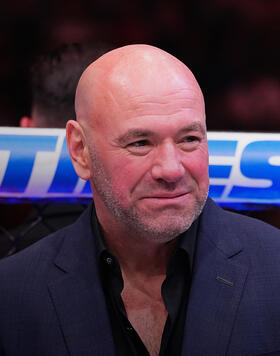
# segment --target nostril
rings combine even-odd
[[[152,177],[159,182],[166,182],[171,183],[179,181],[183,176],[184,174],[184,169],[181,163],[177,162],[173,162],[172,164],[167,164],[169,165],[163,164],[164,165],[159,164],[154,166],[152,169]]]
[[[166,191],[172,192],[173,191],[177,188],[178,185],[177,182],[172,182],[164,181],[166,180],[160,178],[160,179],[157,180],[157,182],[162,188],[163,189]]]

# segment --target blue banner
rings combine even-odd
[[[92,198],[89,183],[79,178],[74,171],[67,148],[64,129],[14,128],[0,127],[0,200],[6,202],[14,202],[24,199],[41,199],[46,200],[50,199],[67,201],[88,200]],[[209,152],[209,167],[210,185],[209,194],[214,200],[222,205],[237,207],[253,205],[280,205],[280,134],[227,132],[208,132]]]

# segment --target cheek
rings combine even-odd
[[[142,180],[148,170],[147,164],[147,160],[136,157],[128,157],[126,156],[124,157],[119,155],[114,158],[114,162],[111,166],[111,171],[110,175],[112,180],[113,186],[116,187],[120,191],[129,191],[133,190],[138,183]]]
[[[197,183],[198,185],[207,184],[208,186],[209,178],[209,161],[207,153],[200,151],[198,151],[192,155],[187,157],[184,162],[184,165],[186,169]]]

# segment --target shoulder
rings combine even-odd
[[[43,266],[53,261],[58,253],[64,245],[64,241],[72,242],[69,247],[70,249],[74,244],[73,249],[78,244],[82,243],[83,235],[87,235],[91,234],[91,230],[90,223],[92,207],[90,205],[73,224],[72,224],[60,229],[36,242],[23,250],[13,255],[0,260],[0,278],[3,273],[2,271],[6,270],[13,271],[13,270],[21,272],[21,268],[28,269],[37,265]]]
[[[257,233],[268,232],[275,234],[280,235],[280,230],[258,219],[246,216],[241,214],[237,212],[228,211],[222,208],[215,203],[210,199],[208,199],[204,209],[203,213],[209,225],[215,225],[217,228],[221,226],[222,228],[229,227],[234,230],[247,231],[253,231]]]
[[[245,250],[253,253],[257,250],[259,254],[271,256],[272,254],[280,260],[280,230],[262,221],[234,212],[227,211],[216,205],[213,201],[209,199],[202,215],[202,222],[203,228],[215,241],[219,240],[220,244],[234,244],[236,240],[241,247]]]
[[[59,283],[65,278],[69,272],[73,275],[77,272],[86,270],[92,260],[94,255],[94,251],[90,219],[90,209],[89,207],[75,223],[64,228],[48,236],[43,238],[29,247],[9,257],[5,258],[0,261],[0,282],[2,293],[0,293],[0,331],[3,326],[11,324],[12,317],[16,320],[20,310],[28,310],[31,314],[37,310],[50,308],[51,303],[49,292],[49,288],[52,283]]]
[[[54,259],[65,237],[69,232],[69,228],[64,228],[48,236],[43,238],[37,242],[23,250],[15,254],[8,257],[3,258],[0,262],[0,283],[3,285],[6,281],[9,285],[12,282],[18,283],[28,271],[34,271],[39,269],[43,271],[45,267],[51,263]]]
[[[231,227],[231,229],[236,231],[248,238],[252,237],[252,238],[256,239],[257,238],[262,240],[266,240],[268,242],[272,242],[274,239],[276,244],[278,242],[280,247],[280,230],[273,226],[258,219],[246,216],[236,212],[227,211],[223,210],[223,216],[227,225]]]

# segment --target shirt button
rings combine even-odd
[[[113,261],[114,260],[110,257],[107,257],[105,260],[105,261],[108,265],[112,265]]]
[[[126,326],[126,331],[131,332],[132,332],[133,328],[130,326]]]

